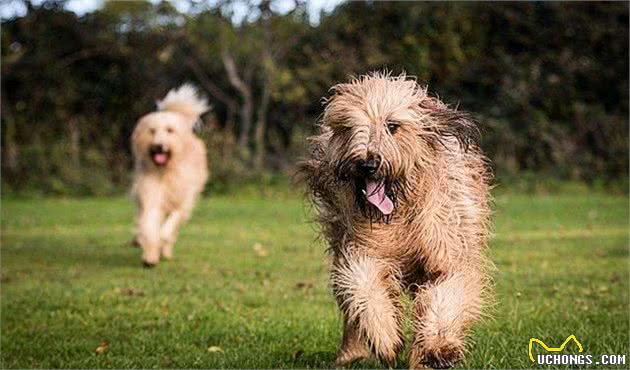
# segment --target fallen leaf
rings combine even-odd
[[[255,243],[253,247],[253,249],[257,256],[261,257],[265,257],[268,255],[268,251],[264,248],[262,244],[258,243]]]
[[[296,289],[303,289],[307,290],[313,288],[313,284],[309,282],[298,282],[295,286]]]
[[[161,359],[161,363],[163,366],[167,366],[172,364],[172,360],[168,357],[164,357]]]
[[[102,342],[96,347],[95,352],[98,355],[105,353],[108,349],[109,345],[108,342]]]
[[[238,284],[237,286],[236,284],[236,288],[239,292],[244,293],[248,292],[248,287],[246,287],[246,286],[242,284]]]
[[[222,353],[224,352],[222,348],[218,346],[212,346],[208,347],[207,351],[211,353],[218,353],[218,352]]]
[[[613,274],[610,280],[610,282],[617,282],[621,280],[620,275],[615,273],[616,274]]]
[[[297,350],[293,355],[293,359],[296,360],[297,360],[303,355],[304,351],[300,349],[301,350]]]
[[[145,295],[145,294],[142,290],[131,288],[123,288],[125,289],[121,289],[121,294],[129,296],[136,296],[140,297]]]

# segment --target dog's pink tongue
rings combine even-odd
[[[385,193],[385,187],[382,183],[378,183],[373,181],[368,181],[366,188],[366,196],[368,201],[375,206],[385,215],[389,215],[393,210],[393,203],[389,197]]]
[[[167,154],[163,153],[156,153],[153,155],[153,159],[156,164],[160,165],[164,165],[167,161],[168,157]]]

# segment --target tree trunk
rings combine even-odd
[[[215,99],[225,104],[228,112],[228,117],[231,117],[236,109],[237,103],[208,77],[199,64],[195,58],[189,57],[185,59],[185,63],[191,70],[194,73],[202,87]]]
[[[3,163],[7,169],[13,172],[17,171],[18,167],[18,159],[19,153],[18,146],[15,139],[16,133],[15,122],[10,114],[5,114],[5,134],[4,150]],[[2,104],[5,110],[4,114],[5,113],[7,105]]]
[[[257,114],[257,123],[255,133],[255,147],[254,168],[257,170],[261,170],[264,164],[266,149],[266,143],[265,139],[267,126],[267,113],[271,95],[271,76],[268,75],[265,79],[265,86],[264,84],[261,100]]]
[[[73,165],[79,166],[80,160],[80,154],[81,150],[80,145],[80,134],[79,125],[76,118],[73,117],[68,119],[68,128],[70,140],[70,157]]]
[[[241,126],[238,142],[239,147],[243,153],[248,153],[249,136],[250,134],[253,118],[253,113],[254,105],[251,87],[239,76],[234,58],[225,50],[222,54],[222,60],[229,80],[232,85],[239,93],[242,99],[242,103],[240,108]]]
[[[270,7],[270,1],[264,0],[260,3],[260,8],[263,19],[264,44],[261,53],[262,65],[264,73],[263,88],[261,99],[257,114],[257,122],[255,134],[255,145],[254,168],[259,171],[263,168],[265,161],[266,147],[267,113],[271,97],[272,87],[274,81],[275,65],[271,51],[272,45],[272,32],[270,20],[272,15]]]

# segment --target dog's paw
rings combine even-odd
[[[355,362],[366,359],[370,356],[369,352],[365,351],[343,351],[338,353],[336,358],[334,364],[333,363],[334,368],[343,368],[351,365]]]
[[[169,261],[173,259],[173,258],[172,254],[166,254],[162,255],[162,260],[165,261]]]
[[[143,265],[146,268],[151,268],[156,266],[160,260],[159,255],[157,256],[148,256],[144,255],[142,259]]]
[[[172,247],[164,247],[161,252],[161,257],[166,260],[171,260],[173,257],[173,252]]]
[[[446,345],[437,349],[426,351],[421,360],[421,367],[436,369],[446,369],[454,366],[463,359],[463,351],[458,347]]]
[[[145,248],[143,251],[142,257],[142,261],[145,267],[153,267],[159,263],[160,259],[160,250],[157,248]]]
[[[155,267],[157,264],[157,262],[153,262],[143,261],[143,266],[148,269]]]
[[[441,335],[426,338],[423,342],[417,342],[413,344],[409,355],[409,367],[413,369],[426,369],[424,368],[441,369],[450,368],[458,364],[464,357],[464,344],[462,340],[458,338],[448,337]]]
[[[439,353],[428,353],[425,358],[423,362],[427,367],[435,369],[447,369],[452,367],[462,360],[463,357],[460,351],[452,351],[443,351]]]

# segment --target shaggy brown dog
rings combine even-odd
[[[426,89],[404,76],[392,77],[382,74],[373,74],[333,87],[334,95],[329,99],[320,123],[320,133],[311,138],[312,150],[311,158],[301,164],[299,172],[308,184],[322,229],[333,258],[332,287],[344,320],[344,334],[335,365],[342,366],[373,355],[390,365],[394,364],[403,344],[401,328],[403,309],[399,298],[404,291],[412,294],[414,339],[410,345],[409,367],[449,367],[462,358],[465,350],[465,336],[472,323],[480,317],[483,304],[488,294],[489,279],[486,270],[488,264],[484,255],[490,227],[489,186],[491,175],[486,159],[477,145],[479,134],[476,124],[465,114],[450,108],[436,98],[429,96]]]
[[[132,149],[135,159],[135,176],[132,192],[137,203],[136,226],[136,241],[143,249],[142,260],[148,268],[158,263],[161,257],[168,259],[172,258],[173,248],[180,226],[188,219],[196,201],[206,182],[208,175],[205,144],[193,133],[193,127],[203,113],[208,110],[207,101],[199,97],[194,87],[186,84],[179,88],[171,90],[162,101],[157,102],[158,111],[143,116],[138,122],[132,136]]]

